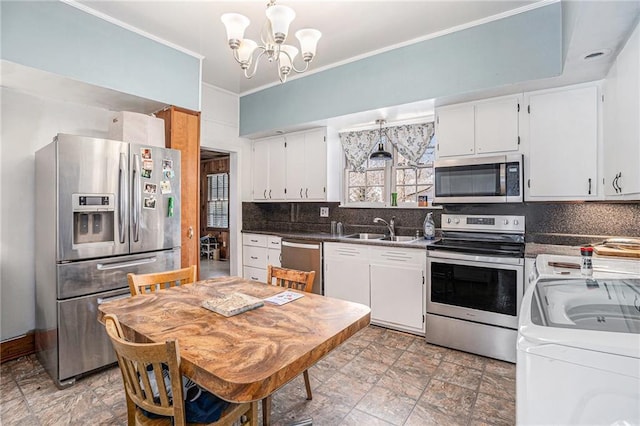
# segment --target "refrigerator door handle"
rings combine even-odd
[[[119,240],[121,244],[125,244],[125,231],[124,220],[126,213],[126,206],[127,192],[126,194],[127,187],[126,183],[127,163],[127,155],[121,152],[120,157],[119,169],[118,198],[119,207],[118,205],[118,222]]]
[[[133,174],[133,185],[132,189],[133,193],[132,219],[133,223],[133,238],[134,242],[139,242],[140,216],[141,194],[140,160],[140,156],[136,154],[134,155]]]
[[[123,268],[153,263],[157,261],[157,257],[148,257],[150,258],[145,258],[122,262],[100,263],[96,264],[96,269],[101,270],[107,270]]]

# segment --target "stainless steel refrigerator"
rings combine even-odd
[[[98,305],[107,301],[129,296],[127,273],[146,273],[180,268],[180,151],[118,141],[63,134],[58,134],[51,143],[36,152],[35,254],[36,275],[36,349],[39,359],[58,387],[72,385],[77,377],[115,362],[116,358],[103,326],[97,320]]]

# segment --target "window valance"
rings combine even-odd
[[[435,132],[433,122],[427,123],[402,125],[390,127],[383,129],[383,141],[387,138],[395,146],[402,156],[408,160],[410,164],[416,165],[422,156],[427,148]],[[365,130],[340,133],[339,136],[349,165],[353,171],[361,172],[365,170],[365,164],[370,154],[378,142],[380,137],[380,130]]]

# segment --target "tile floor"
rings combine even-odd
[[[428,344],[421,337],[371,326],[351,338],[310,369],[313,401],[306,401],[302,376],[298,377],[275,393],[273,397],[272,417],[274,425],[289,425],[310,417],[315,425],[511,425],[515,423],[515,365]],[[126,409],[119,369],[115,367],[79,380],[70,388],[59,391],[33,355],[2,364],[0,374],[0,424],[5,425],[126,425]]]
[[[230,276],[230,262],[227,260],[214,260],[205,258],[201,258],[200,263],[200,279],[212,278],[222,276]]]

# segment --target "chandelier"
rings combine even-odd
[[[267,6],[266,13],[267,19],[262,27],[261,38],[262,44],[258,45],[255,41],[244,38],[245,29],[249,26],[250,20],[243,15],[236,13],[226,13],[221,16],[221,20],[226,28],[229,46],[232,50],[234,59],[240,64],[246,78],[250,79],[256,74],[260,60],[264,55],[269,62],[276,62],[280,81],[284,83],[292,70],[299,74],[307,70],[316,53],[317,43],[321,36],[321,32],[314,29],[302,29],[294,33],[300,43],[304,68],[298,69],[294,64],[294,60],[298,54],[298,49],[292,45],[284,44],[288,34],[289,26],[295,17],[294,10],[286,6],[276,5],[274,0],[270,0]],[[254,57],[254,52],[260,52]]]

